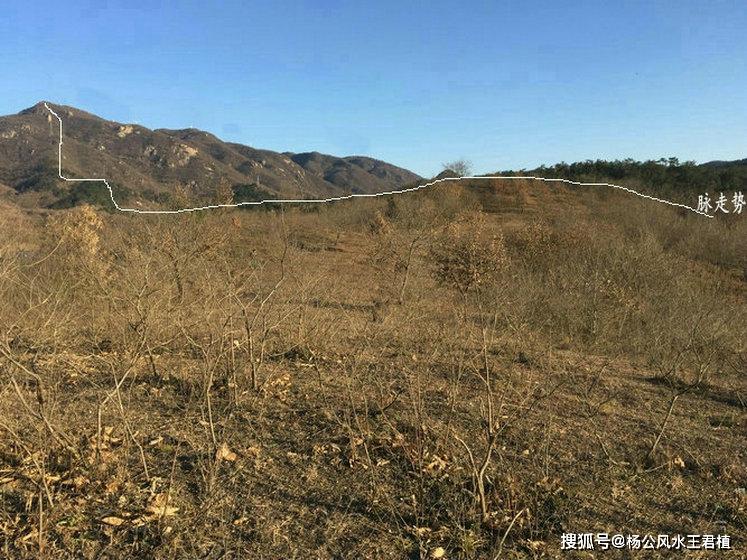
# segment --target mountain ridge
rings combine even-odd
[[[141,125],[111,121],[78,108],[42,101],[15,114],[0,117],[0,184],[10,186],[23,206],[53,208],[70,206],[82,202],[104,205],[112,203],[103,189],[87,184],[60,181],[57,175],[58,122],[46,107],[45,102],[63,121],[64,138],[62,163],[63,173],[66,177],[106,178],[111,184],[118,202],[136,206],[172,207],[186,197],[195,204],[216,202],[217,195],[225,197],[227,188],[232,190],[235,202],[260,198],[320,198],[352,193],[371,193],[398,189],[422,179],[416,173],[365,155],[340,157],[316,152],[295,153],[274,151],[222,140],[212,133],[193,128],[175,129],[150,129]]]

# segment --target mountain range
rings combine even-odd
[[[195,129],[149,129],[139,125],[113,122],[73,107],[46,103],[63,121],[64,137],[62,165],[63,175],[72,178],[106,178],[113,189],[117,202],[134,207],[170,208],[180,205],[185,197],[192,203],[215,203],[217,194],[232,193],[234,201],[279,198],[318,198],[351,193],[370,193],[397,189],[420,180],[418,174],[385,162],[364,156],[338,157],[314,152],[304,153],[276,152],[224,141],[209,133]],[[9,197],[24,207],[61,208],[85,202],[110,206],[109,195],[100,183],[65,182],[57,178],[59,123],[42,101],[14,115],[0,117],[0,196]]]
[[[113,208],[108,192],[100,182],[63,182],[58,176],[59,122],[54,114],[62,118],[64,129],[62,172],[68,178],[106,178],[120,206],[145,209],[173,209],[219,203],[286,198],[323,198],[353,193],[371,193],[395,190],[422,182],[422,178],[410,171],[382,161],[362,156],[340,157],[313,152],[302,153],[276,152],[224,141],[209,133],[195,129],[155,129],[107,120],[73,107],[41,102],[14,115],[0,117],[0,202],[34,210],[64,208],[86,203]],[[737,190],[747,188],[747,160],[714,161],[698,165],[680,164],[673,159],[638,163],[632,160],[587,161],[540,168],[522,173],[538,176],[562,177],[577,180],[630,180],[656,192],[668,187],[675,190]],[[454,172],[447,170],[437,177],[456,176]]]

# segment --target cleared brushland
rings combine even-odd
[[[0,236],[0,552],[6,558],[332,558],[573,558],[559,549],[562,532],[725,533],[732,536],[736,558],[743,556],[747,529],[747,436],[745,216],[710,220],[622,195],[499,183],[488,189],[437,187],[426,193],[305,210],[223,211],[202,215],[139,217],[104,214],[87,206],[39,217],[4,207]]]

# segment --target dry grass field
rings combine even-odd
[[[114,215],[84,207],[41,215],[1,208],[0,230],[0,558],[92,559],[139,558],[175,559],[436,558],[459,559],[597,557],[590,553],[560,551],[563,532],[730,534],[733,550],[687,557],[747,558],[747,261],[747,216],[711,220],[619,193],[497,183],[489,187],[445,185],[411,195],[314,207],[159,216]],[[658,557],[609,551],[600,558]]]

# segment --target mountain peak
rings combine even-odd
[[[45,104],[47,104],[51,107],[54,105],[50,102],[42,100],[33,105],[32,106],[22,110],[18,113],[19,115],[36,114],[42,112],[47,112],[47,108],[46,108]]]

